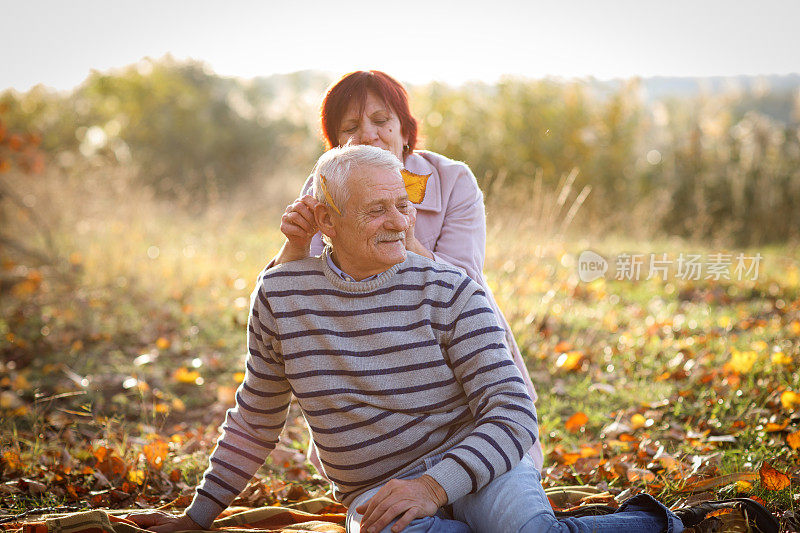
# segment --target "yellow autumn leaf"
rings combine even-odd
[[[646,420],[644,416],[636,412],[631,418],[631,427],[634,429],[639,429],[645,426]]]
[[[750,372],[758,358],[758,353],[755,351],[741,351],[733,349],[732,351],[729,366],[733,371],[739,374],[744,374]]]
[[[569,371],[576,370],[580,365],[583,359],[583,353],[580,351],[571,351],[566,353],[562,353],[556,361],[556,366],[561,369]]]
[[[136,469],[138,470],[130,470],[127,475],[128,480],[135,484],[140,485],[144,482],[146,475],[144,471]]]
[[[773,365],[778,366],[788,366],[792,364],[792,358],[781,351],[775,352],[771,355],[771,361]]]
[[[164,337],[159,337],[156,341],[156,345],[158,349],[162,350],[166,350],[167,349],[171,346],[171,342],[167,339]]]
[[[431,174],[425,175],[419,175],[402,168],[401,173],[409,199],[413,203],[419,204],[424,199],[426,190],[427,181]]]
[[[176,397],[172,401],[172,409],[177,412],[185,412],[186,408],[185,404],[181,399]]]
[[[752,349],[758,351],[765,351],[768,349],[768,345],[765,341],[761,340],[752,343]]]
[[[333,199],[328,190],[327,185],[327,181],[325,176],[321,174],[321,179],[320,184],[321,188],[327,202],[336,212],[340,216],[342,216],[342,213],[336,205]]]
[[[789,445],[793,450],[797,450],[800,446],[800,430],[787,434],[786,440]]]
[[[787,390],[782,393],[780,398],[783,408],[789,410],[793,410],[800,406],[800,394],[793,391]]]
[[[173,377],[177,382],[182,383],[195,383],[200,376],[199,372],[195,370],[189,370],[184,367],[180,367],[182,368],[177,369],[173,375]]]

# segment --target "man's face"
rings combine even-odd
[[[333,258],[343,271],[358,280],[383,272],[392,266],[406,259],[405,233],[414,218],[413,207],[409,199],[399,172],[364,167],[355,169],[349,180],[350,195],[344,210],[344,216],[332,215],[335,234],[332,238]]]

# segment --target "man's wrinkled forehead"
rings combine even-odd
[[[371,203],[388,197],[395,198],[399,196],[407,196],[403,180],[399,170],[392,170],[382,167],[362,166],[353,169],[348,184],[350,198],[360,198],[362,203]]]

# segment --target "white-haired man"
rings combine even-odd
[[[329,244],[321,256],[285,263],[262,272],[252,298],[245,379],[236,396],[236,406],[228,411],[218,443],[191,506],[179,518],[151,514],[131,519],[158,532],[209,527],[216,516],[238,495],[275,445],[286,420],[291,394],[295,395],[314,437],[324,473],[331,480],[334,496],[349,506],[348,531],[505,531],[641,531],[682,530],[680,520],[648,496],[627,504],[626,513],[557,521],[540,484],[540,474],[526,452],[539,436],[535,407],[504,343],[504,334],[479,286],[462,272],[406,251],[404,240],[414,224],[415,212],[404,185],[400,162],[389,151],[367,146],[347,146],[324,153],[315,168],[316,222]]]

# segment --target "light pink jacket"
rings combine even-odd
[[[416,151],[405,158],[405,168],[413,173],[426,175],[430,174],[423,202],[414,205],[417,211],[415,235],[422,245],[432,252],[436,261],[454,266],[463,270],[475,281],[481,285],[501,325],[506,331],[507,345],[532,397],[535,402],[537,395],[509,325],[499,308],[482,274],[485,256],[486,227],[483,195],[472,172],[465,163],[451,160],[441,155],[426,151]],[[543,455],[539,439],[529,452],[538,470],[542,469]],[[312,240],[310,254],[319,255],[324,247],[319,232]],[[311,194],[312,182],[309,178],[304,187],[303,194]]]

